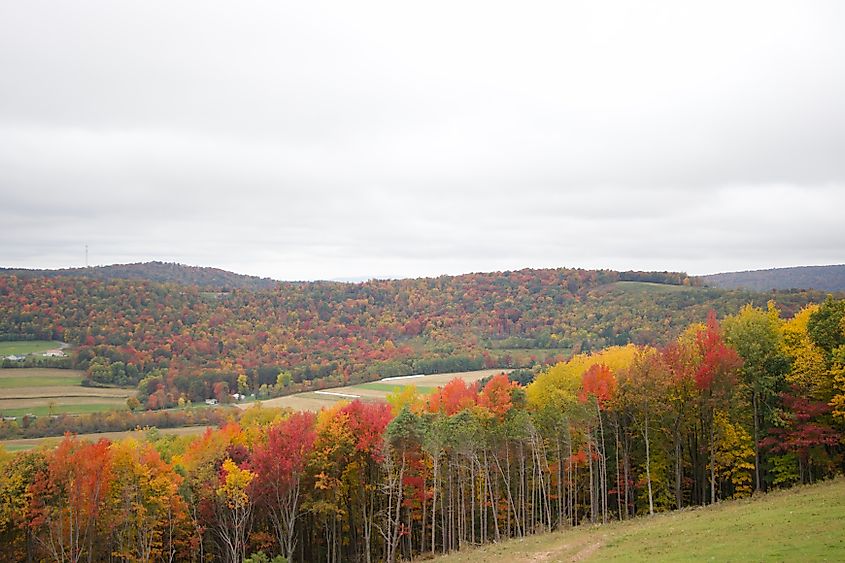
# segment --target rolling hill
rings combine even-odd
[[[701,276],[706,284],[713,287],[725,289],[745,289],[763,291],[774,289],[782,290],[795,289],[813,289],[821,291],[845,291],[845,265],[828,265],[824,266],[807,266],[723,273]]]
[[[436,560],[444,563],[455,562],[474,563],[502,561],[625,561],[840,561],[845,559],[845,545],[840,524],[845,515],[845,480],[839,479],[818,484],[775,492],[750,499],[724,502],[706,507],[682,510],[598,526],[587,525],[486,546],[478,549],[466,549]]]
[[[162,283],[174,283],[212,289],[265,289],[274,287],[278,282],[271,279],[239,274],[216,268],[191,266],[175,263],[153,261],[142,263],[119,264],[82,268],[54,269],[24,269],[0,268],[0,275],[30,278],[37,277],[75,277],[102,280],[124,279],[129,280],[143,280]]]
[[[73,367],[84,370],[95,384],[139,385],[140,397],[150,408],[172,405],[182,394],[192,401],[208,398],[217,383],[236,390],[243,375],[254,388],[274,385],[282,372],[305,391],[312,383],[334,387],[389,376],[527,366],[558,361],[572,354],[627,343],[664,345],[692,322],[703,322],[711,308],[720,316],[732,314],[749,302],[763,304],[773,298],[787,318],[808,303],[825,299],[820,292],[759,292],[698,287],[686,274],[659,272],[624,272],[559,268],[482,273],[401,280],[373,280],[363,283],[315,282],[279,282],[271,289],[236,289],[223,293],[197,286],[122,279],[95,279],[65,276],[0,276],[0,340],[60,340],[74,345]]]

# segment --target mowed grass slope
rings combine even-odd
[[[39,416],[54,414],[78,414],[112,410],[121,410],[126,408],[126,399],[136,393],[134,389],[84,387],[80,385],[84,375],[82,371],[47,368],[10,368],[0,370],[0,415],[5,416],[22,416],[28,414]]]
[[[779,491],[747,500],[724,502],[711,507],[689,509],[600,526],[586,526],[462,551],[436,560],[444,562],[547,561],[744,561],[845,561],[845,477],[819,484]]]
[[[619,281],[609,285],[611,288],[630,293],[640,294],[644,293],[648,294],[652,293],[671,292],[696,291],[702,288],[688,286],[667,284],[648,282],[624,281]]]

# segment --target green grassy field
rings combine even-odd
[[[45,352],[49,350],[58,349],[62,343],[54,341],[35,340],[33,341],[4,341],[0,342],[0,357],[11,355],[22,355]]]
[[[82,380],[82,372],[71,370],[67,370],[41,369],[37,368],[25,369],[13,368],[15,369],[0,369],[0,389],[16,389],[38,387],[45,387],[75,385],[80,385]]]
[[[52,408],[48,405],[42,406],[15,408],[4,408],[0,409],[3,416],[23,416],[29,414],[39,416],[43,416],[63,414],[84,414],[96,412],[119,410],[127,410],[127,406],[125,401],[119,402],[101,402],[93,404],[71,404],[63,403],[61,399],[55,399],[56,404]]]
[[[379,391],[383,391],[387,393],[393,393],[402,389],[406,385],[393,385],[385,383],[373,382],[374,383],[369,383],[352,386],[351,389],[365,389]],[[415,386],[418,393],[423,394],[431,393],[436,387],[424,386]],[[409,383],[408,385],[413,385],[413,383]]]
[[[613,288],[627,292],[634,293],[678,292],[689,291],[694,291],[700,289],[695,287],[678,285],[666,284],[647,282],[622,281],[611,284]]]
[[[82,371],[48,368],[10,368],[0,370],[0,412],[4,416],[22,416],[28,414],[43,416],[51,414],[77,414],[126,409],[126,399],[137,392],[133,389],[84,387],[80,385],[84,375]]]
[[[541,534],[520,540],[511,540],[480,548],[465,550],[436,560],[444,562],[547,561],[551,562],[591,560],[602,561],[845,561],[845,477],[833,481],[762,495],[750,500],[724,502],[715,506],[684,510],[600,526],[585,526],[554,533]]]

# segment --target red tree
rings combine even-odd
[[[252,485],[258,499],[268,511],[284,556],[291,559],[295,545],[294,529],[299,510],[300,483],[307,457],[313,448],[316,439],[315,414],[308,412],[296,412],[286,419],[273,425],[268,431],[266,443],[256,446],[252,456],[251,469],[258,475]]]

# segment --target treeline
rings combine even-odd
[[[737,272],[722,273],[704,276],[700,279],[707,284],[716,287],[730,289],[741,288],[764,291],[773,289],[810,288],[826,291],[845,291],[845,265],[829,265],[825,266],[808,266]]]
[[[722,316],[736,310],[744,303],[774,298],[786,317],[824,295],[808,292],[767,294],[699,288],[684,274],[549,269],[401,280],[375,280],[360,284],[323,282],[281,283],[274,289],[209,294],[198,287],[128,280],[0,276],[0,333],[21,337],[63,340],[75,345],[71,365],[85,371],[91,384],[140,386],[144,397],[156,397],[148,407],[165,407],[212,396],[214,383],[225,384],[230,392],[283,393],[320,386],[334,386],[383,375],[456,371],[472,367],[522,367],[554,363],[570,355],[622,344],[661,345],[676,337],[684,327],[713,309]],[[183,380],[203,374],[216,374],[217,380],[208,385]],[[285,374],[281,389],[268,373]]]
[[[525,388],[501,374],[478,386],[456,379],[427,396],[408,386],[389,397],[389,403],[341,403],[316,415],[254,407],[238,421],[194,439],[159,436],[148,442],[86,443],[69,436],[57,449],[5,455],[0,465],[0,549],[6,560],[105,560],[254,561],[276,556],[295,561],[398,561],[590,522],[599,523],[750,495],[755,491],[825,479],[843,470],[845,415],[845,301],[830,299],[784,320],[772,304],[766,309],[748,306],[718,322],[712,313],[705,324],[692,324],[664,347],[626,345],[580,355],[544,370]]]
[[[84,434],[107,432],[120,432],[142,428],[178,428],[192,426],[221,426],[228,422],[237,420],[240,410],[230,408],[212,408],[204,407],[168,410],[135,412],[129,411],[113,411],[74,415],[63,414],[42,416],[23,416],[16,420],[0,420],[0,440],[62,436],[67,433]]]
[[[55,357],[53,356],[42,356],[30,354],[25,356],[22,360],[14,360],[3,357],[0,361],[0,368],[6,369],[15,368],[47,368],[68,369],[74,367],[74,362],[72,358],[68,356]]]
[[[50,269],[26,269],[0,268],[0,275],[13,275],[26,278],[39,277],[76,277],[103,280],[122,279],[197,286],[210,290],[226,292],[233,288],[248,289],[265,289],[274,287],[278,282],[272,279],[238,274],[216,268],[191,266],[175,263],[154,261],[142,263],[119,264],[81,268]]]

